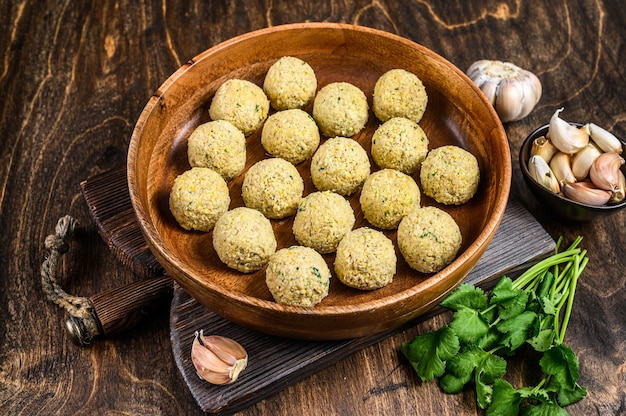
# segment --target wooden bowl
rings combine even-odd
[[[441,299],[458,285],[475,265],[490,242],[504,214],[510,189],[511,165],[508,141],[498,116],[482,94],[462,71],[430,50],[399,36],[368,28],[334,23],[309,23],[279,26],[246,34],[217,45],[195,57],[167,79],[151,98],[140,116],[132,135],[128,156],[128,184],[134,209],[151,250],[168,273],[198,301],[214,312],[240,325],[269,334],[292,338],[323,340],[344,339],[374,334],[396,328],[437,305]],[[169,193],[175,177],[190,168],[187,159],[187,139],[196,126],[208,120],[208,108],[215,91],[228,78],[243,78],[262,86],[266,71],[278,58],[288,55],[298,57],[310,63],[318,78],[318,89],[331,82],[344,81],[352,83],[364,91],[370,104],[375,81],[387,70],[400,67],[415,73],[424,82],[429,98],[427,109],[420,124],[428,136],[431,148],[447,144],[459,144],[477,157],[481,171],[480,187],[471,201],[461,206],[441,207],[453,216],[461,228],[463,243],[456,260],[437,274],[425,275],[410,269],[398,251],[397,273],[392,283],[377,291],[360,291],[345,286],[334,277],[327,298],[313,308],[283,306],[274,301],[265,283],[265,269],[251,274],[238,273],[221,263],[212,246],[212,233],[186,232],[175,221],[168,208]],[[293,217],[280,221],[272,221],[279,249],[297,244],[292,232]],[[266,156],[260,142],[260,130],[247,138],[247,168]],[[371,137],[379,122],[370,110],[370,118],[365,130],[354,137],[370,153]],[[243,174],[230,182],[231,208],[244,205],[241,195]],[[316,190],[310,180],[310,159],[297,166],[305,181],[305,195]],[[356,227],[369,226],[359,209],[358,193],[349,198],[355,211]],[[421,205],[438,205],[424,195]],[[335,256],[325,255],[331,270]],[[396,243],[396,232],[384,233]]]

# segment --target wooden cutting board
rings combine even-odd
[[[273,337],[238,326],[209,311],[196,301],[174,282],[170,313],[170,335],[174,359],[184,380],[201,409],[206,413],[232,413],[249,406],[365,347],[441,312],[435,310],[396,330],[366,337],[340,341],[303,341]],[[88,179],[80,184],[91,216],[102,237],[121,262],[131,268],[141,280],[161,276],[165,273],[148,248],[135,217],[127,187],[125,167]],[[555,242],[534,218],[515,198],[510,198],[502,222],[491,243],[475,267],[464,281],[488,289],[503,273],[513,278],[529,265],[554,253]],[[201,329],[206,333],[226,336],[235,339],[245,347],[249,355],[249,365],[235,384],[222,386],[213,386],[198,377],[191,361],[190,354],[194,333]]]

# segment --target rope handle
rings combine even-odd
[[[72,235],[78,224],[77,220],[69,216],[65,216],[59,219],[55,229],[55,234],[48,236],[45,240],[45,247],[49,250],[49,254],[42,264],[41,269],[41,277],[43,290],[49,300],[62,308],[66,312],[65,327],[66,331],[74,343],[81,346],[87,346],[91,344],[93,339],[100,336],[110,337],[125,333],[150,316],[153,309],[158,306],[169,307],[169,302],[173,289],[172,279],[166,275],[142,280],[98,293],[88,298],[70,295],[61,288],[57,281],[57,267],[60,257],[68,252]]]
[[[99,324],[93,305],[88,298],[70,295],[61,288],[57,281],[57,267],[60,257],[69,251],[69,243],[78,224],[77,220],[67,214],[59,219],[55,228],[55,233],[47,236],[44,243],[46,249],[49,250],[49,254],[43,262],[40,271],[43,290],[49,301],[54,302],[66,312],[65,328],[73,342],[84,347],[91,344],[92,339],[102,334],[102,329]]]

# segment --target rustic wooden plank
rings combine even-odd
[[[150,278],[165,274],[163,269],[151,252],[139,227],[131,202],[127,184],[126,166],[101,173],[81,182],[81,189],[91,218],[96,225],[99,233],[120,262],[130,268],[140,278]]]

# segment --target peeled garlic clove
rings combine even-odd
[[[241,371],[245,369],[247,365],[247,354],[244,348],[238,343],[232,339],[220,336],[204,336],[203,331],[195,332],[195,338],[192,344],[191,357],[195,368],[199,376],[210,383],[219,385],[231,383],[236,381]]]
[[[540,156],[544,160],[549,163],[551,159],[558,150],[552,143],[551,141],[544,136],[540,136],[534,140],[530,152],[531,156],[536,155]]]
[[[555,147],[564,153],[571,154],[575,154],[586,146],[589,141],[589,127],[588,125],[578,128],[570,124],[559,117],[559,113],[563,111],[563,107],[555,111],[550,121],[548,134]]]
[[[557,152],[552,158],[549,165],[557,179],[561,185],[565,183],[573,183],[577,181],[572,171],[571,166],[571,157],[569,154],[561,152]]]
[[[480,60],[473,63],[467,70],[467,75],[481,90],[494,107],[500,118],[504,122],[520,120],[530,113],[541,97],[542,90],[540,81],[534,74],[511,63],[494,60]]]
[[[582,180],[586,178],[589,174],[590,169],[592,165],[596,158],[600,156],[602,152],[600,150],[594,143],[590,141],[588,145],[586,146],[572,157],[571,164],[572,171],[574,175],[577,180]]]
[[[606,205],[611,196],[610,192],[596,188],[595,188],[593,184],[589,182],[583,181],[584,182],[570,183],[563,184],[563,194],[568,198],[574,201],[590,205],[599,206]]]
[[[528,168],[530,175],[536,182],[555,193],[560,193],[560,186],[556,177],[545,160],[536,154],[529,159]]]
[[[623,173],[619,170],[619,176],[618,185],[612,192],[611,197],[609,201],[611,203],[618,203],[623,201],[626,197],[626,178]]]
[[[589,123],[590,134],[592,139],[598,146],[601,149],[605,152],[611,152],[621,154],[623,150],[621,142],[613,134],[602,128],[593,123]]]
[[[591,167],[589,173],[590,178],[596,187],[604,190],[611,191],[617,188],[620,179],[619,178],[620,168],[623,163],[624,165],[624,159],[616,153],[608,152],[601,154],[594,162]]]

